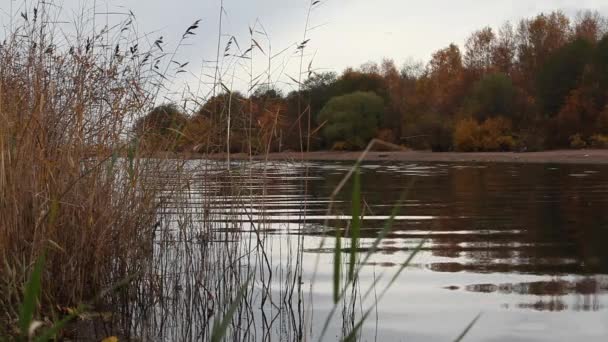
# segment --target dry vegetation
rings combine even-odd
[[[186,29],[174,52],[166,52],[163,38],[138,37],[133,13],[125,13],[126,19],[110,27],[99,27],[93,18],[80,17],[67,27],[56,23],[67,14],[52,3],[40,1],[24,9],[0,47],[0,289],[0,338],[27,334],[19,325],[27,277],[36,272],[35,264],[45,256],[40,301],[35,307],[35,318],[48,327],[61,318],[72,315],[81,322],[58,335],[96,339],[115,334],[128,338],[169,339],[213,339],[230,303],[241,297],[249,299],[237,308],[237,319],[227,315],[227,322],[236,327],[234,331],[221,333],[243,338],[260,332],[240,329],[241,325],[252,327],[253,282],[246,281],[256,268],[266,268],[256,280],[263,285],[262,304],[279,310],[280,319],[264,317],[260,331],[267,339],[272,322],[279,322],[289,336],[302,334],[302,323],[297,323],[292,301],[299,300],[302,310],[302,293],[299,281],[301,252],[289,251],[289,268],[296,267],[280,282],[282,297],[278,308],[270,299],[272,272],[263,248],[266,237],[259,232],[263,225],[248,223],[255,232],[257,243],[241,242],[243,223],[225,212],[214,214],[210,210],[222,200],[240,207],[249,198],[238,178],[253,175],[203,164],[194,167],[184,162],[145,158],[147,152],[172,149],[180,144],[203,145],[212,151],[228,149],[235,136],[248,141],[242,148],[258,152],[268,149],[276,135],[275,129],[252,131],[252,117],[231,121],[231,113],[238,109],[224,106],[234,99],[243,111],[266,113],[266,127],[276,127],[280,110],[271,111],[272,101],[263,107],[242,101],[231,94],[217,104],[194,97],[194,102],[205,103],[213,113],[184,128],[178,120],[163,121],[163,130],[152,120],[138,119],[155,108],[161,119],[170,111],[184,111],[173,106],[155,107],[169,91],[165,83],[183,71],[184,64],[174,60],[180,46],[197,33],[198,20]],[[222,71],[218,68],[210,96],[220,87]],[[238,52],[241,58],[260,46],[251,36],[251,50]],[[227,57],[232,38],[224,50]]]
[[[127,140],[125,135],[134,116],[149,110],[153,97],[157,46],[145,52],[137,51],[139,42],[130,29],[132,17],[111,29],[105,28],[92,34],[83,34],[95,29],[90,21],[72,28],[72,33],[63,32],[53,23],[59,14],[53,5],[40,2],[25,12],[0,48],[0,264],[2,268],[0,280],[0,319],[3,323],[0,332],[13,333],[22,294],[22,288],[31,267],[42,253],[46,253],[41,302],[41,317],[61,316],[67,310],[94,299],[105,289],[120,281],[143,272],[152,250],[152,237],[156,227],[157,187],[144,176],[161,165],[138,158],[138,147]],[[131,295],[129,290],[119,296],[100,298],[95,305],[103,308]]]

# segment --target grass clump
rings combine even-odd
[[[95,297],[101,290],[142,271],[152,248],[151,241],[155,227],[158,187],[148,181],[145,175],[160,165],[140,158],[137,142],[129,141],[127,133],[136,115],[148,111],[155,93],[154,80],[159,78],[154,64],[160,63],[159,46],[154,44],[145,52],[131,29],[133,16],[111,28],[97,30],[93,22],[84,21],[66,32],[53,23],[58,11],[52,4],[39,2],[23,11],[21,20],[13,27],[0,47],[0,274],[0,321],[4,323],[1,330],[9,333],[15,330],[22,293],[21,287],[43,251],[47,250],[44,269],[39,272],[41,292],[36,310],[42,318],[48,319]],[[133,293],[127,290],[117,295],[98,298],[95,306],[100,309],[111,306],[119,311],[127,307],[116,304],[126,301]]]

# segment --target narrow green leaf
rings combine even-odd
[[[351,237],[350,260],[349,267],[348,280],[353,281],[357,255],[357,251],[359,246],[361,223],[361,201],[360,178],[360,171],[358,167],[354,174],[352,201],[352,212],[351,231],[350,229]]]
[[[41,283],[42,273],[45,261],[45,254],[44,250],[36,262],[36,263],[28,281],[26,284],[24,299],[20,309],[19,324],[20,329],[23,336],[27,336],[30,325],[33,321],[34,313],[36,308],[41,287]]]
[[[225,336],[229,325],[242,299],[245,295],[248,285],[253,278],[253,274],[248,277],[246,282],[241,286],[234,300],[231,304],[228,310],[220,321],[215,320],[211,336],[211,342],[220,342]]]
[[[342,251],[341,240],[341,230],[338,226],[336,229],[335,245],[334,254],[334,263],[333,286],[333,299],[335,305],[339,301],[340,295],[340,289],[341,267],[341,255]]]
[[[479,313],[468,325],[463,331],[455,340],[455,342],[459,342],[463,340],[472,328],[477,322],[481,316],[481,313]]]
[[[400,199],[393,208],[390,217],[385,224],[382,230],[378,235],[369,251],[366,254],[359,266],[355,271],[355,278],[360,273],[363,264],[365,265],[372,255],[377,251],[381,241],[385,238],[392,228],[395,216],[399,213],[400,207],[403,202],[407,197],[415,181],[413,177],[401,194]],[[331,309],[320,333],[320,340],[322,340],[326,333],[330,322],[337,309],[335,294],[336,278],[335,274],[336,272],[336,267],[339,271],[339,265],[334,267],[334,304]],[[337,299],[340,300],[346,291],[338,293]],[[399,271],[399,273],[407,266],[408,262],[406,262]],[[414,257],[415,253],[411,254],[410,259]],[[368,293],[372,292],[370,287]],[[376,282],[375,283],[371,286],[375,286]],[[346,288],[349,284],[344,287]],[[365,297],[367,297],[366,293]],[[339,283],[338,288],[339,290]]]

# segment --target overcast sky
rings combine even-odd
[[[368,61],[379,61],[384,57],[393,58],[398,65],[409,59],[427,61],[432,52],[453,42],[462,46],[467,36],[473,31],[488,25],[496,28],[508,20],[515,22],[521,18],[560,9],[570,16],[581,10],[596,10],[608,16],[608,0],[426,0],[422,1],[408,0],[322,0],[311,14],[309,27],[317,27],[308,33],[310,40],[306,51],[309,58],[314,56],[314,67],[321,70],[341,71],[348,66],[358,66]],[[131,10],[136,14],[139,32],[153,32],[154,36],[163,35],[166,41],[174,43],[178,40],[185,28],[196,19],[202,19],[198,34],[189,41],[190,45],[180,49],[179,61],[190,61],[190,73],[200,74],[202,60],[215,61],[217,45],[218,23],[220,0],[98,0],[94,1],[65,0],[60,2],[66,11],[66,20],[72,16],[75,8],[97,6],[97,12]],[[273,81],[289,79],[283,73],[297,78],[299,61],[295,56],[295,44],[302,41],[309,0],[224,0],[223,32],[222,48],[230,35],[234,35],[243,50],[248,47],[249,26],[259,21],[269,35],[273,53],[289,48],[272,61]],[[229,61],[224,61],[225,83],[231,83],[233,71],[236,87],[242,88],[242,82],[249,77],[240,67],[232,68]],[[266,57],[258,52],[254,58],[254,73],[261,72],[267,63]],[[0,0],[2,12],[2,23],[6,25],[11,7],[11,0]],[[12,0],[13,13],[19,13],[23,0]],[[266,40],[258,34],[257,40],[264,50],[268,49]]]

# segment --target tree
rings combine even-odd
[[[596,11],[583,11],[585,12],[578,13],[575,19],[574,28],[574,33],[577,38],[585,39],[593,43],[597,42],[605,31],[606,29],[606,20]]]
[[[507,75],[500,73],[495,73],[485,77],[474,85],[472,92],[467,101],[468,110],[474,117],[480,121],[493,117],[500,116],[509,117],[514,115],[515,89],[511,80]]]
[[[557,50],[551,55],[542,67],[537,79],[539,99],[543,113],[548,117],[553,117],[558,114],[566,99],[570,92],[576,88],[581,80],[585,68],[591,60],[593,51],[593,47],[591,43],[584,39],[579,38]]]
[[[391,142],[395,142],[394,138],[401,135],[401,125],[400,125],[402,114],[405,109],[405,99],[404,88],[405,80],[402,80],[401,76],[393,60],[383,59],[381,66],[381,73],[384,80],[388,96],[386,116],[383,121],[379,123],[384,132],[382,140],[387,140]]]
[[[489,72],[492,66],[492,62],[493,52],[495,48],[496,41],[496,37],[490,26],[475,32],[467,39],[465,47],[466,50],[464,59],[464,63],[467,68],[477,76],[485,74]]]
[[[511,76],[515,62],[516,52],[517,51],[515,35],[512,24],[508,22],[503,25],[499,31],[498,37],[494,46],[492,53],[492,60],[493,68],[497,71]]]
[[[176,147],[181,131],[186,124],[188,120],[187,116],[181,112],[179,108],[174,104],[164,104],[154,108],[146,115],[140,118],[135,122],[134,131],[137,137],[147,148],[154,149],[164,149]]]
[[[602,108],[608,104],[608,33],[598,42],[593,55],[591,75],[597,88],[597,103],[600,108]]]
[[[463,78],[463,73],[464,69],[460,50],[457,45],[451,44],[450,46],[434,53],[428,67],[428,75],[432,92],[433,107],[432,111],[440,113],[442,115],[450,115],[454,113],[460,105],[461,101],[465,92]]]
[[[212,97],[199,109],[195,116],[202,116],[211,124],[213,128],[207,138],[206,148],[211,152],[216,152],[225,151],[229,148],[231,152],[251,151],[251,140],[253,120],[250,109],[250,100],[246,98],[238,92],[231,92],[229,93],[222,93]]]
[[[350,69],[345,70],[336,82],[334,86],[334,92],[335,96],[349,94],[357,91],[370,92],[374,92],[385,100],[388,99],[387,89],[384,81],[381,75],[379,74],[377,68],[368,67],[364,67],[367,72],[363,71],[357,71]],[[371,70],[376,70],[373,72],[369,71]]]
[[[329,147],[335,148],[339,145],[343,145],[347,149],[363,149],[367,144],[375,135],[381,121],[384,115],[384,102],[381,97],[372,92],[355,92],[353,93],[332,98],[322,110],[319,116],[319,124],[323,126],[322,133]]]
[[[530,82],[544,64],[547,59],[554,51],[565,45],[568,41],[570,34],[570,20],[561,12],[554,12],[548,15],[543,14],[539,15],[533,19],[523,20],[519,23],[518,30],[516,35],[519,65],[520,79],[524,84],[528,92],[533,90],[533,82]]]
[[[334,72],[325,72],[321,73],[313,73],[309,78],[304,81],[302,94],[303,96],[304,103],[309,104],[313,120],[316,120],[318,114],[323,107],[332,97],[336,95],[335,85],[337,81],[337,74]],[[297,113],[297,117],[302,113]],[[304,108],[299,109],[304,111]]]

